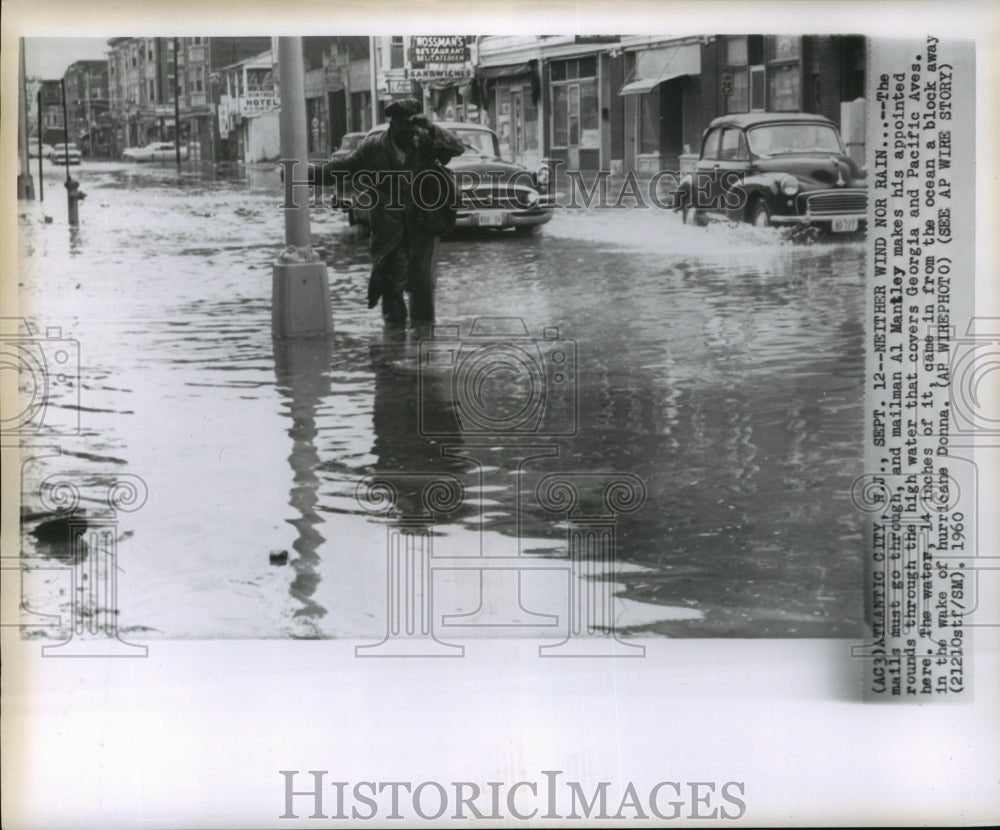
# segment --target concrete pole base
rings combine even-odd
[[[30,201],[35,199],[33,180],[31,174],[19,174],[17,181],[17,196],[18,200],[26,200]]]
[[[300,263],[282,263],[273,265],[272,316],[272,336],[282,338],[331,334],[334,330],[329,296],[327,266],[324,262],[304,262]]]

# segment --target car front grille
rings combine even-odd
[[[462,197],[462,209],[468,211],[487,209],[518,210],[529,210],[538,204],[537,196],[532,197],[532,193],[526,189],[513,187],[509,188],[502,186],[496,187],[480,187],[470,190],[463,190]]]
[[[867,191],[859,189],[846,190],[838,189],[809,194],[806,195],[806,202],[807,210],[810,214],[819,215],[846,214],[865,214],[867,210]]]

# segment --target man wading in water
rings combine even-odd
[[[387,130],[368,137],[357,150],[343,160],[324,163],[322,184],[331,185],[338,179],[337,173],[352,173],[358,206],[372,205],[370,215],[372,267],[368,290],[368,308],[375,308],[381,296],[383,318],[390,324],[404,324],[408,314],[403,292],[411,294],[410,317],[415,322],[433,322],[436,254],[439,235],[451,229],[454,221],[453,183],[442,165],[465,149],[460,141],[447,131],[434,125],[421,115],[421,103],[414,98],[392,102],[384,111],[390,119]],[[425,171],[433,171],[435,175],[417,176]]]

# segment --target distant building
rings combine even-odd
[[[126,147],[144,145],[157,140],[174,140],[175,136],[188,147],[189,158],[216,161],[235,160],[220,135],[217,125],[217,107],[223,91],[221,68],[262,52],[270,46],[270,37],[158,37],[154,38],[117,38],[109,40],[108,73],[111,90],[111,119],[114,136],[114,151],[119,154]],[[180,117],[180,125],[175,124],[175,94]]]
[[[30,139],[34,139],[36,143],[39,130],[39,95],[42,85],[42,79],[37,76],[30,76],[25,79],[25,90],[27,133]]]
[[[85,156],[108,156],[111,152],[111,140],[112,126],[110,114],[110,101],[108,83],[109,63],[105,60],[78,60],[71,64],[64,73],[63,80],[65,85],[70,141],[75,142]]]

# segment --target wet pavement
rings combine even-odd
[[[536,487],[551,472],[635,476],[646,489],[642,506],[614,520],[617,573],[580,577],[611,582],[619,628],[632,636],[820,637],[857,635],[862,614],[861,521],[850,501],[850,484],[861,471],[864,249],[857,238],[798,244],[781,231],[737,226],[684,227],[677,215],[657,210],[561,210],[537,235],[483,234],[444,241],[439,250],[438,323],[457,328],[465,356],[482,349],[471,336],[477,318],[506,318],[524,325],[525,360],[535,361],[551,408],[514,436],[456,427],[454,364],[423,368],[430,331],[389,332],[364,302],[369,260],[366,239],[339,212],[314,211],[313,240],[328,264],[335,335],[328,340],[274,344],[270,334],[271,267],[284,244],[280,184],[269,166],[214,173],[95,162],[73,169],[87,195],[79,229],[68,228],[60,170],[47,171],[44,205],[19,203],[22,311],[37,335],[56,325],[79,345],[79,385],[54,383],[47,431],[24,449],[25,554],[57,555],[29,531],[53,514],[37,497],[36,483],[55,470],[75,477],[85,508],[95,510],[116,473],[139,475],[149,490],[143,506],[119,517],[119,628],[134,637],[381,637],[385,630],[386,527],[357,501],[358,481],[374,474],[454,474],[466,490],[462,501],[434,524],[435,554],[565,561],[568,522],[539,507]],[[467,615],[480,600],[476,571],[435,576],[445,584],[435,611]],[[66,603],[66,579],[41,572],[24,575],[32,609]],[[544,611],[546,597],[565,588],[565,576],[521,574],[522,607]],[[508,366],[485,393],[509,404],[534,388],[524,372]],[[419,493],[401,487],[397,507],[419,514]],[[272,564],[269,552],[288,550],[288,565]],[[78,393],[81,430],[70,432]],[[553,365],[551,343],[567,362]]]

